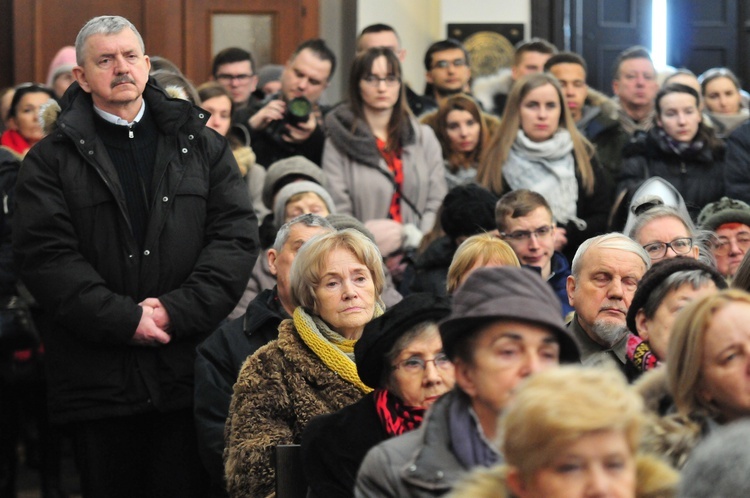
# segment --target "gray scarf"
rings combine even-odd
[[[500,454],[484,435],[479,424],[474,415],[468,397],[462,392],[457,390],[449,408],[449,429],[452,449],[458,460],[468,469],[480,466],[489,467],[501,462],[502,458]]]
[[[566,224],[572,220],[577,220],[578,183],[575,174],[575,161],[572,153],[573,145],[569,131],[560,128],[550,139],[542,142],[533,142],[520,130],[509,154],[507,161],[503,167],[503,177],[512,190],[527,189],[537,192],[549,202],[555,222]]]

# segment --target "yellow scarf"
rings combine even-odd
[[[331,330],[327,326],[322,320],[316,320],[301,307],[297,307],[294,312],[293,319],[296,330],[304,342],[323,363],[331,370],[366,394],[373,390],[367,386],[359,379],[355,363],[352,358],[356,340],[349,340],[342,337]],[[383,309],[376,303],[373,318],[383,314]]]

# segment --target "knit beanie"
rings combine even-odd
[[[720,226],[726,223],[741,223],[750,226],[750,205],[744,202],[726,197],[722,197],[719,201],[707,204],[699,213],[697,221],[699,226],[703,229],[714,231]]]
[[[274,196],[281,188],[290,183],[300,179],[312,181],[321,185],[326,186],[325,174],[319,166],[303,156],[293,156],[275,162],[268,168],[263,187],[262,198],[264,205],[269,209],[274,210]]]
[[[296,181],[285,186],[276,194],[276,198],[273,209],[274,215],[274,221],[278,229],[285,223],[285,210],[290,198],[296,194],[309,192],[318,195],[328,208],[329,213],[335,213],[335,206],[333,200],[328,192],[320,184],[310,181]]]
[[[727,283],[721,274],[713,267],[705,264],[695,259],[683,257],[665,259],[655,264],[645,273],[639,283],[628,310],[626,321],[629,330],[638,336],[635,319],[639,310],[643,308],[652,292],[671,275],[678,272],[699,270],[709,274],[718,289],[727,289]]]
[[[333,213],[326,218],[337,231],[343,230],[348,228],[352,228],[360,232],[370,239],[374,243],[377,245],[375,237],[371,231],[367,229],[365,225],[355,217],[349,215]]]
[[[49,67],[46,86],[53,86],[55,79],[60,75],[67,72],[71,72],[73,68],[77,65],[75,49],[73,46],[65,46],[59,50],[53,59]]]
[[[261,89],[268,83],[274,81],[279,81],[284,67],[283,65],[268,64],[261,67],[257,74],[258,77],[257,88]]]
[[[496,229],[495,208],[498,198],[488,190],[474,183],[465,185],[460,185],[451,189],[443,200],[440,221],[442,227],[446,234],[454,241],[462,236],[469,236],[489,231]]]

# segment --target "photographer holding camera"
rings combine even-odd
[[[322,113],[317,103],[335,70],[336,60],[335,55],[321,38],[303,42],[294,52],[284,67],[281,77],[281,91],[263,102],[262,107],[254,106],[239,110],[236,114],[234,121],[248,127],[253,149],[257,156],[257,162],[266,167],[281,159],[296,155],[303,155],[320,166],[325,135],[322,126]]]

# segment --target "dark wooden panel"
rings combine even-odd
[[[0,67],[0,89],[12,86],[17,82],[14,76],[14,59],[13,36],[13,0],[0,0],[0,12],[4,13],[0,17],[0,61],[2,61],[2,67]]]
[[[160,0],[158,1],[144,2],[144,21],[142,26],[137,26],[145,41],[148,54],[164,57],[175,63],[183,72],[186,64],[185,58],[183,36],[185,32],[183,28],[184,22],[184,12],[182,0]]]

